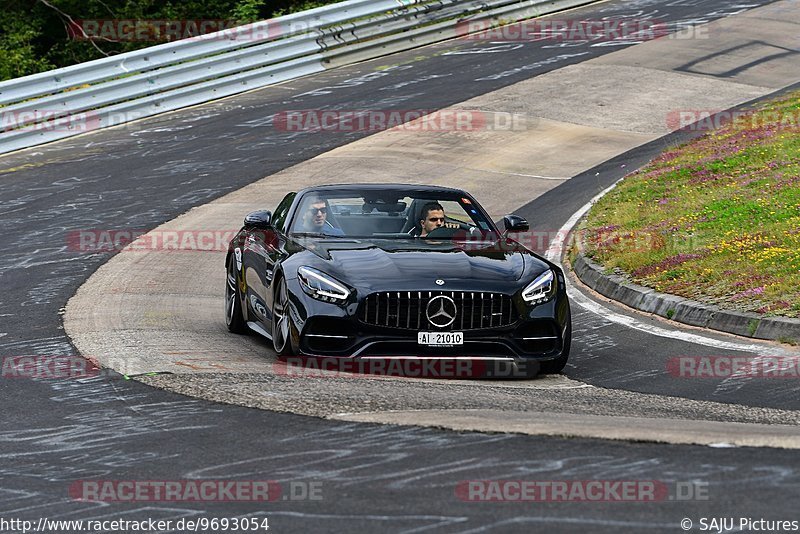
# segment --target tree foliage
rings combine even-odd
[[[0,0],[0,80],[9,79],[130,51],[153,45],[159,42],[107,38],[86,40],[75,38],[75,21],[88,20],[125,20],[136,21],[159,20],[199,20],[204,19],[234,21],[246,23],[333,3],[335,0],[180,0],[166,1],[144,0]]]

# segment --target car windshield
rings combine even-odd
[[[452,192],[397,190],[365,190],[361,191],[322,190],[305,193],[290,227],[290,233],[296,236],[309,236],[394,239],[425,238],[447,238],[492,231],[493,226],[473,200],[462,193]]]

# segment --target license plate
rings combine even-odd
[[[418,332],[418,344],[430,346],[444,346],[463,345],[463,332]]]

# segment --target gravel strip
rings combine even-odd
[[[142,382],[158,388],[209,400],[280,412],[287,412],[320,417],[332,416],[336,414],[401,410],[451,409],[455,410],[484,409],[600,415],[605,415],[770,424],[800,425],[800,412],[735,405],[652,395],[593,387],[573,387],[577,382],[569,381],[568,389],[555,389],[546,385],[549,380],[555,381],[557,377],[514,383],[498,384],[475,382],[469,384],[440,382],[428,380],[372,378],[359,376],[335,378],[297,378],[260,374],[219,374],[163,375],[136,378]],[[534,385],[540,381],[546,383],[541,388]],[[357,381],[358,388],[352,388],[352,381]]]

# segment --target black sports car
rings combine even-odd
[[[278,355],[319,356],[354,359],[377,358],[468,358],[475,361],[502,362],[546,373],[560,372],[568,360],[571,338],[570,309],[562,270],[508,237],[509,232],[528,231],[528,222],[511,214],[504,218],[505,232],[501,233],[475,199],[462,190],[432,186],[385,184],[323,185],[287,194],[274,211],[257,211],[246,215],[244,226],[231,241],[227,255],[226,322],[231,332],[244,333],[251,330],[271,339]]]

